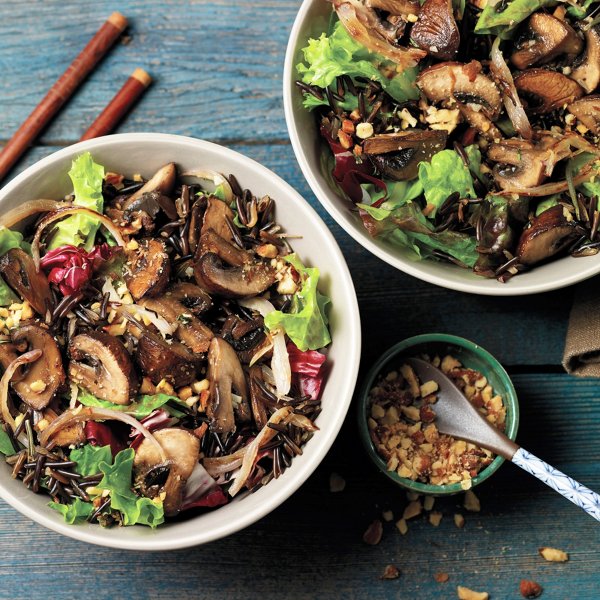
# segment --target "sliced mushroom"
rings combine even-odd
[[[223,338],[215,337],[211,342],[208,357],[208,368],[207,377],[210,383],[209,394],[209,401],[207,407],[207,414],[211,421],[211,428],[218,433],[227,433],[235,430],[235,423],[234,412],[240,422],[250,421],[251,415],[248,399],[248,391],[244,371],[234,350]],[[241,399],[234,401],[232,392],[236,393]]]
[[[408,130],[396,133],[375,135],[365,141],[363,151],[381,173],[397,181],[413,179],[418,175],[418,163],[430,160],[433,155],[445,147],[447,136],[446,132],[442,131],[416,130]]]
[[[47,329],[36,323],[30,323],[15,330],[12,336],[12,341],[21,351],[36,350],[42,350],[42,356],[36,361],[28,365],[27,369],[20,372],[25,374],[20,380],[12,384],[13,389],[26,404],[35,410],[42,410],[48,405],[65,381],[65,377],[60,350],[54,338]]]
[[[156,431],[153,435],[163,449],[167,459],[166,464],[162,459],[158,450],[152,443],[145,439],[137,449],[133,463],[135,482],[144,495],[153,498],[164,492],[163,508],[166,516],[175,516],[180,512],[184,496],[186,484],[199,460],[200,440],[187,430],[176,428],[167,428]]]
[[[493,170],[494,178],[497,184],[503,189],[518,187],[524,188],[537,186],[545,180],[545,166],[543,160],[544,156],[538,151],[532,143],[522,140],[511,139],[490,145],[488,152],[488,159],[496,163]]]
[[[580,235],[573,221],[568,221],[565,216],[563,206],[559,204],[543,212],[532,220],[531,225],[522,232],[516,253],[520,263],[524,265],[532,265],[548,259],[566,248],[575,237]]]
[[[569,105],[567,108],[569,112],[575,116],[578,120],[596,135],[600,134],[600,95],[594,95],[590,96],[586,96]]]
[[[424,50],[434,57],[440,60],[451,60],[456,56],[460,43],[460,35],[453,12],[452,0],[426,0],[421,9],[418,20],[413,26],[411,32],[411,41],[418,47]]]
[[[230,315],[226,319],[219,335],[228,342],[235,350],[240,360],[244,364],[249,364],[252,359],[257,352],[271,343],[267,337],[264,328],[264,323],[262,317],[247,321],[242,319],[236,315]]]
[[[369,7],[360,0],[333,0],[333,6],[341,23],[352,37],[371,51],[376,52],[395,62],[400,70],[414,66],[428,54],[424,51],[413,47],[406,48],[391,42],[389,30],[395,26],[390,23],[388,28],[381,20],[375,9]],[[391,31],[395,34],[395,30]]]
[[[500,92],[492,80],[481,72],[481,64],[477,61],[472,61],[467,64],[456,62],[445,62],[434,65],[422,71],[417,78],[416,83],[420,90],[430,101],[440,103],[447,106],[452,106],[457,101],[466,105],[476,111],[480,111],[493,121],[499,117],[502,107],[502,101]]]
[[[143,306],[155,312],[170,323],[177,323],[177,328],[174,333],[175,338],[181,341],[194,353],[202,353],[207,352],[212,338],[214,337],[210,328],[203,323],[196,317],[188,311],[184,305],[165,294],[163,297],[156,299],[148,299],[142,302]]]
[[[125,279],[127,286],[133,297],[138,300],[145,296],[155,296],[163,292],[168,283],[170,275],[170,262],[164,242],[160,239],[152,238],[142,240],[131,261],[130,272]]]
[[[21,297],[26,300],[39,315],[45,316],[47,311],[52,307],[52,296],[46,275],[42,272],[37,272],[32,258],[25,252],[18,248],[13,248],[0,258],[0,272],[10,287]]]
[[[515,42],[514,46],[515,50],[512,55],[510,60],[518,69],[522,70],[535,64],[544,64],[563,54],[574,57],[580,53],[583,47],[583,41],[568,23],[549,14],[541,12],[536,12],[530,18],[525,29]]]
[[[118,405],[128,405],[136,394],[139,388],[138,378],[129,354],[123,344],[115,337],[101,331],[90,331],[74,336],[69,345],[69,354],[71,359],[68,370],[72,381],[90,392],[95,396]]]
[[[204,216],[207,206],[207,199],[204,197],[196,199],[191,209],[191,214],[189,218],[190,225],[188,235],[188,241],[191,252],[195,252],[199,243]]]
[[[266,261],[257,261],[236,267],[230,267],[224,263],[217,254],[209,252],[194,263],[194,273],[196,282],[208,292],[231,298],[240,298],[259,295],[271,286],[276,280],[276,270]]]
[[[211,297],[201,288],[194,284],[186,282],[179,282],[170,287],[166,292],[165,296],[179,302],[189,311],[194,315],[198,316],[209,310],[213,305]]]
[[[135,355],[135,359],[144,375],[148,376],[155,385],[164,378],[176,388],[187,385],[195,379],[199,364],[200,357],[194,355],[182,344],[176,341],[167,342],[161,336],[149,331],[143,331],[138,340],[138,344]]]
[[[125,201],[122,208],[124,215],[124,219],[128,218],[130,213],[141,211],[145,212],[153,220],[161,210],[165,213],[168,218],[173,220],[178,218],[178,214],[173,200],[159,192],[155,191],[153,192],[147,192],[140,196],[138,196],[134,199],[130,198]]]
[[[586,49],[582,59],[572,70],[569,77],[575,81],[588,93],[594,92],[600,83],[600,24],[586,30],[584,34],[586,46]]]
[[[420,9],[420,3],[416,0],[366,0],[365,4],[367,8],[383,10],[391,15],[400,15],[404,16],[413,15],[419,15]]]
[[[204,213],[203,222],[201,229],[201,235],[212,229],[218,235],[229,242],[233,241],[232,235],[226,221],[233,222],[234,216],[233,212],[225,202],[214,196],[209,196],[207,200],[207,207]]]
[[[199,245],[196,252],[196,258],[210,252],[215,254],[221,259],[229,265],[239,267],[252,261],[252,255],[244,250],[234,245],[226,238],[224,238],[212,229],[207,229],[201,236]]]
[[[514,78],[515,86],[520,95],[529,101],[528,108],[531,112],[545,114],[572,102],[584,94],[583,88],[573,80],[558,72],[540,68],[535,68],[524,71]]]
[[[14,344],[7,342],[0,344],[0,363],[4,371],[19,355],[18,349]],[[11,382],[20,381],[23,377],[23,369],[18,367],[11,379]]]
[[[263,378],[262,367],[259,365],[255,365],[250,368],[249,375],[249,384],[252,413],[256,426],[259,431],[264,427],[265,427],[268,420],[268,416],[265,404],[263,400],[263,392],[258,382],[262,382]]]
[[[130,206],[140,199],[147,193],[156,193],[168,196],[173,192],[175,186],[177,173],[175,163],[170,163],[160,168],[148,182],[137,191],[130,196],[125,204]]]

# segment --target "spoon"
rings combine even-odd
[[[435,423],[439,432],[476,444],[493,452],[512,462],[540,480],[591,515],[600,522],[600,496],[588,488],[569,477],[521,447],[489,423],[464,395],[458,387],[440,370],[424,360],[416,358],[408,358],[404,361],[413,368],[422,382],[433,380],[438,384],[437,402],[433,405],[436,417]]]

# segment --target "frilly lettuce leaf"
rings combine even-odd
[[[453,193],[459,192],[462,198],[467,197],[476,198],[473,186],[473,180],[470,172],[458,154],[452,150],[444,150],[435,154],[429,162],[420,162],[418,172],[419,180],[423,186],[426,202],[436,207],[428,215],[433,218],[441,204]]]
[[[69,176],[73,184],[75,197],[74,204],[102,213],[103,208],[102,184],[104,177],[104,167],[94,162],[90,153],[86,152],[73,161]],[[85,215],[76,214],[68,217],[56,224],[56,231],[47,249],[53,249],[64,245],[83,246],[88,252],[92,248],[99,225],[97,221]]]
[[[69,460],[76,462],[76,471],[84,477],[101,473],[99,465],[102,462],[112,463],[112,454],[110,446],[94,446],[89,443],[81,447],[73,449],[69,455]]]
[[[9,456],[15,454],[15,450],[9,436],[4,429],[0,425],[0,453],[5,454],[3,455]]]
[[[318,269],[305,267],[295,254],[284,257],[296,270],[299,274],[301,279],[301,285],[299,289],[294,295],[289,313],[274,311],[265,316],[264,322],[267,329],[272,330],[282,328],[295,345],[302,351],[319,349],[329,344],[331,340],[328,325],[327,308],[330,303],[330,299],[319,292],[317,288],[320,274]]]
[[[511,38],[517,26],[534,12],[543,7],[556,5],[558,0],[503,0],[493,5],[489,2],[483,10],[474,28],[474,32],[478,34],[490,34],[497,35],[504,39]]]
[[[120,452],[115,456],[114,463],[100,462],[99,467],[104,476],[97,488],[110,491],[111,509],[120,511],[123,516],[123,525],[143,524],[154,528],[164,522],[164,513],[162,502],[143,497],[139,497],[131,490],[132,482],[132,470],[135,453],[134,449],[129,448]]]
[[[326,88],[333,84],[339,76],[347,75],[353,78],[360,76],[379,82],[390,96],[399,102],[419,98],[419,93],[415,83],[417,68],[406,69],[390,78],[389,73],[395,73],[396,65],[379,54],[371,52],[351,37],[341,23],[336,22],[330,35],[324,33],[317,39],[310,39],[303,50],[304,62],[297,65],[297,71],[304,83]],[[306,95],[305,107],[310,109],[327,102]],[[353,108],[357,99],[347,92],[347,100],[350,104],[344,108]]]
[[[140,396],[133,402],[127,405],[115,405],[114,403],[100,399],[84,390],[80,390],[77,400],[82,404],[86,406],[106,408],[129,414],[137,419],[141,419],[149,415],[155,410],[164,406],[167,402],[172,401],[180,403],[180,398],[164,394],[144,395]],[[175,417],[181,417],[185,414],[170,406],[165,408]]]
[[[48,503],[48,506],[60,512],[68,524],[77,524],[86,520],[94,513],[95,509],[91,502],[85,502],[76,497],[70,504],[64,504],[53,502]]]

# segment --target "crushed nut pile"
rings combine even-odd
[[[471,487],[471,479],[494,460],[493,453],[470,443],[439,433],[434,423],[435,413],[432,406],[436,401],[437,383],[433,381],[420,382],[413,369],[404,363],[398,371],[392,371],[381,377],[369,393],[370,407],[370,416],[368,420],[370,435],[377,451],[387,462],[387,470],[397,472],[399,476],[435,485],[458,483],[466,490]],[[502,397],[496,394],[482,373],[465,367],[454,357],[447,355],[443,359],[423,357],[444,372],[489,421],[502,431],[505,427],[506,411]]]

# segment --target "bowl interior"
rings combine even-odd
[[[321,273],[320,288],[333,299],[330,320],[333,341],[329,350],[330,371],[322,395],[323,410],[318,419],[320,430],[306,446],[305,451],[281,477],[251,495],[236,499],[226,506],[182,522],[170,523],[154,531],[141,527],[126,527],[107,530],[91,525],[67,526],[59,514],[46,506],[48,500],[27,490],[20,481],[12,480],[8,468],[0,464],[0,495],[21,512],[48,527],[66,535],[89,542],[115,547],[144,550],[160,550],[190,546],[214,540],[236,531],[261,518],[280,504],[302,484],[318,465],[332,444],[346,415],[354,388],[360,356],[360,323],[355,292],[345,261],[332,235],[313,209],[284,181],[261,165],[237,153],[217,145],[185,137],[157,134],[121,134],[84,142],[55,153],[32,166],[0,191],[0,210],[5,211],[24,201],[36,198],[60,198],[73,190],[67,175],[73,158],[89,150],[95,159],[109,170],[129,174],[140,173],[148,178],[162,165],[174,160],[183,171],[201,167],[235,175],[243,186],[251,189],[258,196],[269,194],[276,201],[276,219],[287,229],[303,235],[302,239],[294,240],[293,247],[305,264],[319,267]]]
[[[516,437],[519,420],[519,411],[517,395],[511,380],[502,366],[490,353],[471,341],[455,336],[443,334],[427,334],[409,338],[395,345],[382,355],[369,371],[359,393],[358,408],[358,422],[361,439],[370,457],[378,468],[393,481],[403,487],[422,494],[438,496],[455,494],[464,491],[459,483],[441,486],[422,483],[401,477],[394,471],[387,471],[386,463],[377,452],[369,434],[367,419],[369,415],[369,392],[380,374],[384,375],[388,372],[399,368],[404,358],[426,354],[432,357],[437,354],[442,358],[447,354],[451,354],[465,366],[476,370],[485,375],[495,392],[501,395],[507,410],[506,417],[506,433],[513,442]],[[498,455],[493,462],[471,480],[474,487],[489,478],[505,460]]]
[[[331,4],[322,0],[304,0],[292,29],[286,54],[283,87],[285,116],[293,148],[302,171],[315,195],[340,226],[360,244],[382,260],[404,272],[423,280],[443,287],[471,293],[500,296],[520,295],[543,292],[567,286],[600,273],[600,255],[575,260],[570,257],[563,258],[521,274],[503,284],[493,279],[487,279],[475,275],[469,270],[452,265],[428,260],[416,261],[410,258],[407,253],[369,235],[355,211],[351,211],[351,204],[333,189],[328,178],[323,173],[321,164],[324,145],[318,132],[314,115],[302,107],[302,94],[293,82],[298,78],[295,66],[303,60],[302,49],[310,38],[318,38],[328,27],[332,9]]]

